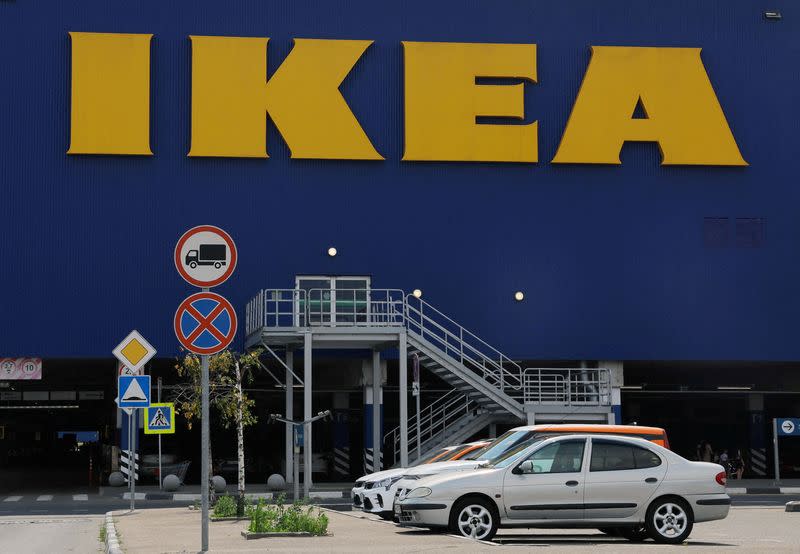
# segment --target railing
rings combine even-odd
[[[309,289],[307,311],[309,324],[313,326],[372,327],[397,326],[403,326],[403,312],[404,294],[402,290],[392,289]]]
[[[519,400],[523,395],[523,371],[521,367],[499,351],[421,299],[409,295],[406,299],[406,327],[409,333],[415,334],[432,344],[454,361],[474,372],[482,379],[507,395]]]
[[[306,291],[301,289],[263,289],[252,299],[246,304],[246,333],[248,337],[262,328],[305,327],[307,322],[306,307]]]
[[[543,368],[529,368],[524,371],[524,403],[567,405],[572,406],[611,406],[611,383],[609,370],[602,368],[573,368],[565,369]]]
[[[458,420],[476,409],[477,405],[469,396],[454,389],[443,395],[427,406],[421,408],[420,414],[416,414],[409,418],[407,423],[409,452],[413,460],[421,455],[416,451],[418,434],[419,442],[423,448],[433,439],[441,435]],[[394,463],[398,463],[400,456],[400,429],[398,425],[384,436],[384,448],[391,448]]]

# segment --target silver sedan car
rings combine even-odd
[[[460,535],[489,541],[499,528],[597,528],[635,541],[650,538],[661,543],[680,543],[688,537],[695,523],[726,518],[730,507],[730,498],[725,492],[726,472],[717,464],[689,461],[671,451],[643,439],[606,435],[570,435],[539,440],[507,455],[503,458],[474,470],[453,472],[427,477],[416,482],[414,489],[403,493],[394,506],[401,526],[445,527]]]

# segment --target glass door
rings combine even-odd
[[[369,294],[370,278],[361,276],[296,276],[296,289],[305,291],[305,303],[307,307],[309,324],[318,326],[355,325],[366,325],[369,321]],[[301,298],[298,302],[298,314],[306,309]]]

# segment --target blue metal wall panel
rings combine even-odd
[[[422,288],[427,299],[513,357],[579,359],[800,359],[797,320],[800,313],[796,168],[798,146],[798,5],[784,0],[766,6],[783,12],[781,22],[765,21],[761,5],[745,0],[645,2],[634,0],[377,1],[109,2],[107,1],[0,2],[0,292],[0,355],[105,356],[131,328],[137,328],[166,356],[178,350],[170,325],[174,309],[190,289],[173,270],[171,255],[176,240],[184,229],[204,222],[223,226],[239,242],[240,260],[236,275],[218,290],[240,307],[261,287],[291,286],[294,273],[368,273],[376,287]],[[269,160],[188,159],[190,98],[190,34],[271,37],[268,59],[272,73],[291,48],[291,37],[375,39],[341,89],[385,162],[293,161],[274,127],[268,137]],[[589,58],[589,45],[697,46],[749,168],[661,168],[655,145],[626,145],[621,167],[572,167],[550,165]],[[402,40],[538,43],[538,84],[526,88],[526,113],[539,122],[540,164],[402,163]],[[152,33],[152,157],[66,156],[69,139],[69,31]],[[767,220],[766,241],[758,248],[706,248],[703,236],[704,217],[758,217]],[[341,254],[332,260],[324,254],[334,244]],[[527,294],[522,304],[512,300],[516,289]]]

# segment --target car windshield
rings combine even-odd
[[[436,460],[438,462],[444,461],[448,461],[452,460],[457,457],[466,450],[470,449],[472,445],[464,444],[466,445],[461,445],[454,448],[449,452]]]
[[[512,430],[505,433],[498,438],[481,453],[476,459],[480,461],[488,461],[492,463],[506,452],[521,443],[534,437],[534,431],[516,431]]]
[[[423,458],[417,460],[409,465],[408,467],[414,467],[425,464],[429,463],[440,456],[446,456],[451,451],[456,449],[450,447],[443,448],[437,449]],[[437,461],[441,461],[441,458],[436,460]]]
[[[517,444],[489,464],[490,467],[496,467],[503,468],[515,462],[519,455],[529,447],[544,440],[544,437],[533,437],[529,439]]]
[[[491,445],[487,445],[476,449],[466,454],[459,459],[463,460],[477,460],[487,449]]]

